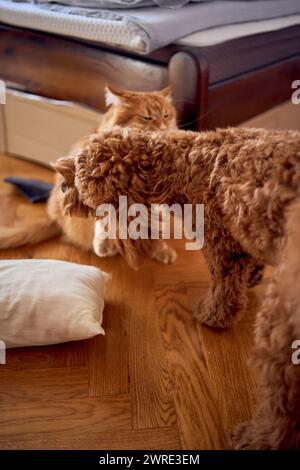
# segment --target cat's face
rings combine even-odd
[[[169,87],[157,92],[142,92],[120,91],[115,90],[107,86],[106,93],[106,104],[111,105],[110,114],[110,126],[118,125],[124,127],[139,128],[150,131],[171,129],[176,127],[176,111],[172,103],[171,96],[171,91]]]

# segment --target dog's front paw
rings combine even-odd
[[[201,301],[200,301],[195,310],[193,316],[199,323],[215,328],[219,328],[223,329],[232,327],[235,321],[234,317],[222,310],[221,306],[217,306],[212,303],[210,299],[205,298]]]
[[[96,255],[100,257],[110,257],[114,256],[118,254],[118,250],[111,240],[107,239],[102,240],[104,239],[99,240],[95,237],[93,243],[93,248]]]
[[[153,259],[154,259],[160,263],[165,264],[170,264],[175,262],[177,258],[177,254],[175,250],[167,245],[166,243],[163,243],[160,247],[153,255]]]

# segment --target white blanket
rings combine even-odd
[[[102,8],[117,9],[115,8],[126,9],[139,7],[152,6],[158,6],[166,8],[179,8],[189,3],[206,3],[215,1],[217,0],[55,0],[11,0],[17,2],[27,1],[29,3],[51,4],[56,3],[64,5],[85,7]],[[243,0],[252,2],[259,1],[257,0]],[[224,1],[241,1],[239,0],[221,0]]]
[[[159,8],[111,9],[73,7],[50,2],[34,4],[23,1],[0,0],[0,22],[39,30],[108,44],[133,50],[142,53],[147,53],[172,43],[185,36],[194,32],[207,30],[215,27],[289,16],[300,13],[300,0],[263,0],[241,1],[237,0],[194,3],[189,4],[180,9]],[[98,0],[100,2],[109,0]]]

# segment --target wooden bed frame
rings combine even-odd
[[[300,54],[280,62],[214,85],[209,85],[209,65],[197,48],[170,46],[147,56],[143,56],[102,46],[62,37],[4,25],[0,25],[0,78],[13,84],[13,86],[24,91],[56,99],[73,101],[101,111],[105,109],[103,89],[106,83],[111,83],[117,87],[148,91],[162,88],[169,82],[173,89],[174,99],[178,109],[179,123],[182,127],[199,130],[239,124],[289,99],[292,93],[291,85],[294,80],[300,77]]]

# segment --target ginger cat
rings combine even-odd
[[[115,126],[144,129],[142,130],[151,131],[176,128],[176,111],[172,103],[171,92],[170,86],[158,92],[143,92],[121,91],[114,90],[112,87],[106,87],[106,102],[107,106],[111,106],[104,116],[102,121],[98,129],[99,131],[108,130]]]
[[[170,263],[176,259],[176,252],[161,240],[115,240],[103,239],[103,223],[92,218],[85,219],[80,217],[72,217],[64,215],[62,204],[64,183],[61,177],[57,175],[55,185],[50,196],[47,209],[50,220],[46,223],[38,223],[25,227],[4,228],[0,236],[0,249],[14,247],[36,243],[62,233],[68,241],[85,250],[92,250],[99,256],[112,256],[120,252],[131,266],[136,267],[140,264],[143,256],[151,257],[162,263]],[[117,125],[126,128],[137,128],[151,131],[176,128],[176,111],[172,103],[170,87],[156,92],[137,92],[116,90],[111,87],[106,87],[106,103],[109,107],[96,131],[108,130]],[[73,146],[70,152],[70,156],[74,156],[85,142],[85,138]]]

